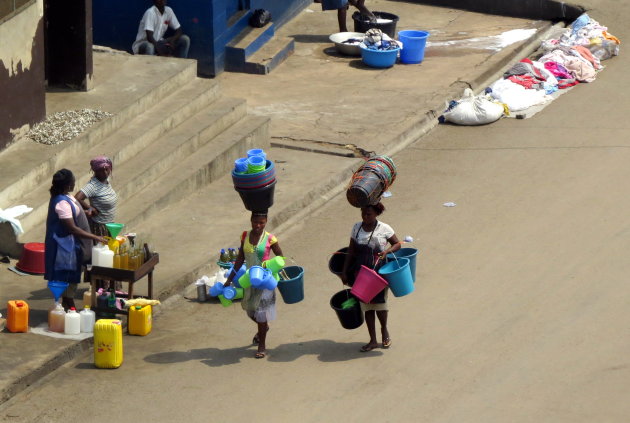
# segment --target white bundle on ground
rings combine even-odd
[[[545,103],[551,100],[552,98],[546,94],[544,90],[527,89],[520,85],[512,82],[506,79],[497,80],[491,87],[492,91],[492,96],[499,101],[507,105],[510,111],[519,111],[524,110],[532,106]]]
[[[489,100],[485,95],[475,96],[471,89],[467,88],[464,92],[463,98],[459,100],[458,104],[450,110],[447,111],[443,114],[445,121],[460,125],[479,125],[491,123],[501,118],[504,113],[504,105]]]

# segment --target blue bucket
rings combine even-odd
[[[393,253],[388,254],[387,257],[388,260],[393,260],[396,258],[405,258],[409,259],[409,266],[414,284],[416,280],[416,259],[418,252],[418,250],[414,248],[402,248],[397,251]]]
[[[259,287],[269,290],[274,290],[277,286],[278,282],[271,271],[267,270],[265,270],[265,277],[261,286]]]
[[[408,30],[398,31],[398,38],[404,44],[400,56],[401,63],[410,64],[414,64],[421,63],[424,58],[424,53],[427,39],[430,35],[428,31]]]
[[[261,156],[266,157],[266,154],[263,149],[251,149],[247,151],[247,156],[249,157],[257,155],[257,156]]]
[[[237,290],[235,287],[229,286],[227,287],[225,287],[222,294],[227,300],[234,300],[237,294]]]
[[[235,275],[232,281],[237,288],[241,286],[238,282],[241,277],[245,274],[247,270],[247,266],[243,263],[239,269],[239,270]],[[231,273],[232,273],[234,266],[232,265],[224,274],[225,278],[228,278]]]
[[[290,279],[278,281],[278,288],[285,304],[292,304],[300,302],[304,299],[304,269],[299,266],[288,266],[283,269],[283,271]]]
[[[264,282],[266,275],[266,270],[259,266],[252,266],[249,270],[249,278],[252,286],[259,288]]]
[[[224,285],[220,282],[215,282],[215,284],[209,288],[209,295],[212,297],[217,297],[217,296],[222,294],[224,290]]]
[[[393,261],[388,262],[379,269],[378,273],[386,279],[393,294],[397,297],[401,297],[409,294],[414,291],[414,285],[409,266],[409,259],[404,258],[400,258]]]
[[[235,160],[235,164],[234,171],[237,173],[243,173],[247,172],[248,168],[248,159],[246,158],[239,158]]]

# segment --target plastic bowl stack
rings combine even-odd
[[[239,193],[246,209],[250,211],[265,211],[273,205],[273,199],[276,180],[275,173],[275,166],[273,162],[266,159],[266,153],[261,149],[252,149],[247,152],[248,158],[240,158],[235,161],[235,166],[232,172],[232,177],[235,190]]]

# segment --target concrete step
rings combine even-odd
[[[195,152],[164,173],[136,195],[128,199],[119,207],[117,220],[125,223],[130,230],[162,209],[177,202],[192,193],[231,171],[235,159],[246,155],[247,150],[253,148],[269,148],[269,118],[248,116],[223,132]]]
[[[246,60],[241,62],[235,61],[231,62],[226,60],[226,70],[235,72],[239,72],[255,74],[268,74],[276,67],[290,56],[294,50],[294,39],[290,37],[274,37]]]
[[[116,191],[122,200],[130,198],[147,186],[161,175],[184,160],[227,129],[247,116],[247,102],[242,99],[224,98],[218,100],[186,121],[174,130],[169,132],[154,142],[151,146],[124,163],[124,165],[116,173],[117,180],[125,182],[116,185]]]
[[[275,25],[271,22],[261,28],[256,28],[248,26],[241,31],[238,36],[233,39],[226,47],[225,52],[226,56],[226,66],[229,62],[234,64],[243,63],[252,55],[272,39],[275,33]]]
[[[49,184],[51,175],[68,160],[84,153],[105,138],[139,115],[148,110],[192,79],[196,77],[196,62],[191,60],[160,61],[153,58],[130,56],[115,57],[111,55],[106,58],[111,61],[121,60],[119,67],[123,69],[130,68],[134,75],[139,76],[151,71],[161,69],[158,76],[148,74],[144,77],[151,80],[143,84],[137,82],[138,78],[121,78],[111,77],[92,91],[85,93],[54,93],[58,97],[64,95],[69,99],[58,101],[58,108],[62,108],[67,104],[68,110],[83,107],[89,107],[115,112],[114,116],[103,120],[76,138],[53,146],[44,145],[23,139],[0,152],[0,207],[5,208],[22,202],[25,192],[29,192],[41,185]],[[131,69],[134,64],[139,70]],[[96,98],[100,104],[93,104]],[[48,109],[49,113],[58,111]],[[98,60],[104,60],[101,55]],[[143,66],[138,66],[139,60]],[[25,169],[25,163],[30,165]]]
[[[120,169],[126,177],[132,177],[129,181],[133,183],[135,178],[124,171],[126,162],[146,151],[169,151],[163,148],[159,150],[153,148],[154,143],[161,138],[165,138],[171,130],[176,129],[193,115],[212,106],[218,95],[218,84],[210,80],[194,78],[190,82],[143,114],[133,119],[119,130],[88,150],[71,158],[60,164],[60,168],[65,167],[74,171],[76,180],[75,190],[80,189],[91,178],[92,174],[88,164],[90,159],[103,153],[113,159],[114,165],[114,174],[116,179]],[[24,240],[37,240],[43,237],[42,226],[46,218],[49,195],[47,191],[50,183],[43,183],[19,200],[35,209],[21,220],[26,232],[20,239]],[[168,141],[162,141],[160,145],[168,144]],[[210,119],[205,125],[215,122]],[[219,131],[225,128],[219,125]],[[221,108],[227,106],[222,103]]]

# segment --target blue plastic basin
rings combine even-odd
[[[400,50],[399,48],[392,50],[374,50],[362,47],[361,48],[361,54],[363,62],[367,65],[376,68],[387,68],[392,66],[396,63],[397,55]]]

